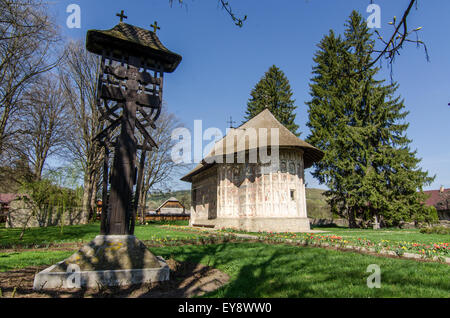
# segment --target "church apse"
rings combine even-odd
[[[250,143],[245,145],[246,157],[242,164],[236,158],[242,153],[236,151],[237,147],[231,147],[232,151],[223,152],[219,154],[235,156],[235,161],[223,160],[215,150],[185,176],[181,180],[192,183],[192,205],[190,226],[205,226],[219,228],[231,228],[248,231],[298,232],[311,230],[307,215],[304,170],[323,158],[323,152],[297,137],[280,123],[269,110],[265,110],[239,127],[234,129],[220,141],[216,143],[218,149],[231,140],[231,146],[236,145],[236,140],[243,139],[249,128],[258,131],[262,129],[279,129],[279,142],[276,149],[276,156],[271,156],[269,162],[263,161],[258,155],[258,161],[249,161],[247,155],[250,150],[254,150]],[[272,153],[273,145],[268,143],[270,148]],[[258,138],[264,137],[258,133]],[[257,148],[258,151],[265,148]]]
[[[301,218],[307,220],[304,176],[303,151],[299,149],[289,149],[280,151],[280,160],[278,164],[245,163],[241,164],[218,164],[194,177],[192,181],[193,201],[191,215],[191,225],[214,225],[218,227],[227,227],[232,224],[239,228],[242,222],[236,221],[259,218],[269,220],[275,218]]]

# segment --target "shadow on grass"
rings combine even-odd
[[[174,248],[170,253],[164,254],[164,248],[159,249],[157,253],[185,261],[201,263],[211,266],[225,272],[231,276],[229,283],[217,290],[206,295],[208,297],[248,297],[252,298],[269,297],[450,297],[450,283],[446,278],[448,274],[448,265],[433,263],[420,263],[410,260],[390,259],[347,252],[333,251],[317,248],[245,243],[227,243],[229,244],[211,245],[194,248],[190,247]],[[382,270],[382,289],[371,289],[367,287],[367,279],[371,273],[367,273],[367,267],[371,264],[378,264]],[[409,290],[403,287],[408,286]]]
[[[449,271],[448,265],[435,263],[420,263],[415,261],[385,258],[348,252],[332,251],[318,248],[256,243],[227,243],[196,246],[179,246],[150,248],[153,254],[162,256],[166,259],[174,259],[185,264],[201,264],[218,269],[230,276],[229,283],[205,295],[205,297],[239,298],[282,297],[450,297],[450,282],[447,278]],[[202,274],[192,266],[183,265],[184,267],[171,273],[171,280],[158,289],[147,284],[125,288],[107,288],[94,292],[85,290],[72,293],[42,292],[49,297],[168,297],[184,297],[182,293],[197,284]],[[382,289],[368,289],[367,278],[371,273],[366,272],[369,264],[378,264],[382,272]],[[148,289],[139,295],[132,294],[138,289]],[[169,293],[171,290],[180,290],[179,294]],[[193,278],[186,284],[185,277]]]

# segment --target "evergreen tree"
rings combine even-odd
[[[294,112],[297,107],[293,104],[296,102],[292,98],[293,94],[288,80],[283,71],[274,65],[272,65],[251,92],[251,97],[248,102],[245,119],[248,120],[254,117],[266,108],[270,110],[275,117],[288,129],[297,136],[301,136],[298,132],[299,126],[295,122],[296,115]]]
[[[332,31],[319,43],[319,49],[314,58],[315,63],[310,93],[312,98],[309,104],[309,121],[307,125],[311,130],[311,134],[306,140],[326,152],[323,160],[315,164],[313,174],[322,184],[326,184],[331,189],[325,193],[334,212],[348,217],[351,226],[356,226],[356,217],[369,222],[375,217],[386,225],[396,225],[403,221],[414,220],[418,222],[430,221],[436,218],[436,214],[424,206],[423,185],[428,184],[434,180],[418,167],[420,161],[409,147],[411,140],[407,138],[406,131],[409,125],[405,121],[407,114],[402,100],[394,95],[399,85],[395,84],[386,85],[381,81],[373,79],[380,69],[369,66],[374,42],[365,21],[355,10],[346,25],[345,38],[336,37]]]

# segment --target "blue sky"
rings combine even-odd
[[[119,22],[116,13],[123,9],[128,17],[127,22],[147,29],[156,19],[161,28],[158,32],[159,39],[171,50],[183,56],[183,61],[174,73],[166,75],[164,98],[169,107],[187,127],[193,130],[194,120],[202,119],[204,128],[217,127],[225,131],[229,117],[241,124],[250,91],[268,68],[273,64],[281,68],[289,79],[297,107],[297,120],[303,137],[308,136],[306,103],[310,98],[308,85],[311,77],[312,59],[321,38],[331,29],[342,34],[345,22],[353,9],[358,11],[366,18],[370,15],[365,11],[371,0],[228,0],[237,15],[248,15],[247,20],[242,28],[236,27],[224,10],[220,9],[216,0],[184,0],[185,6],[181,7],[175,2],[171,8],[168,0],[103,0],[87,1],[63,0],[51,2],[64,34],[67,38],[84,39],[88,29],[110,29]],[[417,150],[422,161],[421,166],[437,177],[429,189],[437,189],[441,184],[450,188],[450,141],[449,137],[450,99],[450,1],[440,0],[419,0],[419,10],[412,10],[408,23],[412,28],[423,26],[420,37],[428,46],[431,61],[427,62],[422,48],[418,49],[412,44],[406,46],[394,64],[394,80],[401,84],[398,93],[405,101],[406,110],[410,111],[408,137],[413,140],[412,148]],[[410,0],[374,0],[381,8],[382,28],[378,31],[388,36],[393,29],[388,23],[394,15],[399,19]],[[69,29],[66,25],[66,7],[73,3],[81,6],[81,29]],[[308,187],[323,187],[308,172],[306,179]],[[384,65],[379,77],[389,79],[389,69]],[[180,181],[173,186],[177,189],[187,189],[190,185]]]

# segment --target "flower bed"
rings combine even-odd
[[[365,252],[371,252],[388,255],[394,255],[417,259],[422,258],[446,262],[450,262],[450,244],[447,242],[440,242],[427,244],[405,241],[401,241],[381,240],[377,241],[357,237],[346,238],[335,234],[328,235],[319,233],[293,233],[289,232],[281,233],[265,232],[251,233],[233,229],[216,230],[195,228],[187,226],[164,225],[165,228],[202,235],[208,235],[209,237],[205,239],[198,239],[188,243],[200,244],[205,244],[219,242],[228,237],[225,241],[230,239],[234,241],[238,240],[239,235],[242,240],[246,239],[256,239],[270,243],[288,243],[308,246],[329,247],[333,248],[350,249]],[[176,243],[166,239],[162,242],[159,238],[160,243],[173,244],[180,244],[180,239]]]
[[[379,253],[384,253],[401,256],[407,253],[412,253],[417,254],[426,258],[435,258],[443,260],[450,257],[450,243],[446,242],[438,242],[430,244],[424,244],[415,242],[382,240],[380,241],[374,241],[364,238],[345,238],[334,234],[328,235],[313,233],[292,233],[288,232],[284,233],[262,232],[252,233],[267,240],[276,241],[288,240],[289,241],[298,241],[305,245],[322,245],[332,247],[347,248],[371,251]],[[232,229],[226,229],[219,232],[232,233],[240,233],[240,231]]]

